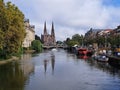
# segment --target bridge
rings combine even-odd
[[[43,49],[47,49],[58,48],[63,48],[64,49],[68,47],[66,46],[61,45],[58,45],[54,46],[43,46]]]

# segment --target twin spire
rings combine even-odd
[[[52,21],[51,33],[51,35],[55,36],[54,29],[54,23]],[[46,26],[46,22],[45,20],[44,27],[44,35],[48,35]]]
[[[52,35],[48,34],[46,26],[46,21],[44,24],[44,31],[43,36],[41,33],[41,39],[44,45],[47,46],[55,46],[56,44],[55,34],[54,29],[54,25],[52,21],[51,32],[51,34]]]

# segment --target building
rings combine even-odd
[[[23,43],[23,47],[27,48],[31,46],[31,43],[34,39],[35,41],[35,29],[34,31],[35,27],[34,25],[30,25],[29,20],[30,19],[27,19],[24,21],[25,25],[26,35]]]
[[[86,43],[91,44],[93,44],[93,47],[97,49],[99,47],[97,46],[102,47],[103,47],[104,44],[105,47],[109,45],[110,46],[109,42],[108,44],[107,41],[108,43],[107,38],[111,36],[110,35],[113,30],[114,29],[93,29],[91,28],[85,35],[85,39]],[[103,41],[100,41],[101,40]]]
[[[92,28],[85,34],[85,38],[86,40],[93,39],[97,38],[97,34],[105,29],[92,29]]]
[[[44,24],[44,32],[41,36],[41,39],[45,47],[46,46],[55,46],[56,44],[55,34],[54,29],[54,25],[52,21],[51,34],[48,34],[46,26],[46,21]]]
[[[114,36],[115,35],[120,35],[120,24],[118,27],[117,25],[117,29],[116,27],[111,34]]]
[[[114,30],[112,29],[92,29],[92,28],[85,34],[85,38],[88,39],[94,39],[100,36],[106,36],[110,35],[110,33]]]
[[[108,36],[112,33],[110,32],[113,32],[113,29],[105,29],[105,30],[98,32],[98,36]]]

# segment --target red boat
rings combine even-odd
[[[77,51],[78,51],[78,55],[82,55],[91,56],[92,55],[92,51],[85,48],[78,48]]]

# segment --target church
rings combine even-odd
[[[55,34],[54,29],[54,25],[52,21],[51,34],[48,34],[46,25],[46,21],[44,24],[44,31],[42,35],[41,34],[41,39],[45,47],[46,46],[55,46],[56,44]]]

